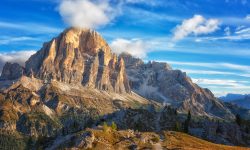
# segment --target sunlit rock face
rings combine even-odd
[[[32,56],[26,63],[26,72],[28,76],[33,76],[47,81],[56,80],[62,82],[68,83],[79,84],[93,88],[115,92],[130,92],[129,84],[126,76],[125,67],[123,59],[119,59],[116,55],[112,53],[110,47],[102,37],[96,32],[88,29],[71,28],[67,29],[57,37],[53,39],[49,42],[44,44],[41,50]]]

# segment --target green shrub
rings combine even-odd
[[[117,126],[115,122],[112,122],[111,127],[113,131],[116,131],[117,130]]]
[[[103,131],[106,132],[109,130],[109,127],[105,121],[103,124]]]
[[[182,131],[181,126],[181,124],[177,121],[175,122],[174,131],[182,132],[180,131]]]
[[[156,136],[152,138],[152,140],[154,143],[158,143],[160,140],[161,139],[157,136]]]

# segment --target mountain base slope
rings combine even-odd
[[[98,129],[88,129],[70,136],[72,137],[63,139],[65,140],[59,139],[64,142],[60,144],[57,141],[52,144],[57,144],[59,145],[53,145],[48,149],[58,148],[61,149],[89,149],[102,150],[103,148],[112,150],[115,149],[154,149],[158,150],[163,149],[182,149],[187,150],[194,149],[225,150],[243,150],[248,148],[227,146],[213,143],[205,141],[183,133],[171,131],[164,131],[159,135],[153,132],[138,132],[131,130],[125,130],[117,131],[110,129],[104,130],[100,128]]]

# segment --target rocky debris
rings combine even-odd
[[[93,133],[91,132],[86,132],[80,135],[80,136],[75,143],[76,147],[85,149],[89,149],[93,148],[93,143],[95,139],[95,137]]]
[[[24,68],[17,63],[10,63],[8,62],[4,65],[0,79],[1,80],[14,80],[20,78],[24,73]]]

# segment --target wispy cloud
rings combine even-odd
[[[3,36],[5,37],[0,37],[0,45],[4,45],[9,44],[14,42],[29,41],[39,41],[39,39],[31,37],[24,36],[18,37],[13,37]]]
[[[229,72],[225,71],[208,70],[197,69],[181,69],[182,71],[187,73],[189,74],[204,75],[230,75],[234,76],[245,77],[250,78],[250,74],[244,73]]]
[[[156,24],[154,24],[158,21],[164,21],[177,23],[182,21],[183,19],[183,17],[181,16],[171,15],[163,13],[158,13],[143,9],[136,9],[128,7],[124,7],[124,11],[129,14],[129,18],[130,16],[133,20],[134,21],[130,23],[136,22],[147,23],[158,25]],[[144,16],[143,18],[140,16]]]
[[[7,62],[11,62],[14,63],[12,62],[18,63],[23,66],[24,66],[25,61],[33,54],[37,51],[31,50],[25,50],[21,51],[14,51],[10,52],[0,53],[0,73],[2,70],[3,65]]]
[[[205,88],[208,88],[213,91],[213,93],[217,96],[221,96],[225,95],[229,93],[250,94],[249,93],[250,88],[249,83],[249,81],[242,81],[232,80],[218,79],[214,79],[198,78],[194,78],[191,80],[197,84]]]
[[[61,32],[61,29],[57,27],[52,27],[45,25],[36,23],[28,22],[6,22],[0,21],[0,28],[13,29],[26,31],[30,33],[30,32],[35,33],[57,33]]]
[[[222,23],[222,24],[226,25],[235,26],[243,25],[245,26],[249,26],[250,24],[249,20],[245,19],[247,18],[241,17],[236,17],[229,16],[225,17],[218,17],[218,18]]]
[[[246,85],[244,84],[250,83],[249,81],[239,81],[233,80],[217,79],[210,79],[198,78],[198,79],[196,78],[191,79],[196,83],[198,84],[207,85],[219,85],[224,86],[239,87],[239,86],[242,87],[242,86],[246,87]],[[249,88],[250,90],[250,87]]]
[[[185,62],[171,61],[167,61],[168,63],[176,65],[184,65],[189,66],[202,67],[218,69],[224,68],[228,69],[232,69],[240,71],[243,71],[250,72],[250,66],[246,65],[232,64],[233,63],[221,62],[210,63],[200,62]]]
[[[162,4],[163,2],[162,1],[154,0],[125,0],[126,3],[137,4],[143,4],[153,6],[158,6]]]

